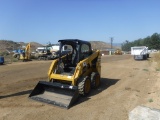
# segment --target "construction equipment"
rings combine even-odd
[[[95,88],[99,87],[100,83],[101,65],[101,55],[99,50],[95,51],[92,51],[90,42],[80,40],[76,39],[65,39],[63,40],[59,40],[60,46],[60,51],[59,56],[57,59],[53,60],[48,72],[48,76],[49,82],[45,81],[40,81],[29,96],[29,98],[39,101],[51,104],[65,108],[68,108],[75,103],[79,95],[85,96],[89,94],[91,89],[91,88]],[[63,50],[63,46],[66,45],[70,46],[70,48],[71,52],[65,55],[63,54],[62,56]]]
[[[0,56],[0,63],[1,65],[4,64],[4,57],[2,56]]]
[[[37,58],[39,60],[47,60],[52,58],[52,54],[49,50],[45,49],[41,50],[36,51],[35,56],[34,54],[35,58]]]
[[[116,55],[122,55],[122,53],[121,49],[115,49],[117,50],[113,53]]]
[[[30,47],[31,47],[30,43],[28,43],[24,50],[24,51],[21,55],[20,53],[20,58],[18,59],[25,61],[31,60],[30,59],[31,54]]]
[[[13,55],[13,57],[18,59],[19,60],[26,61],[30,60],[31,52],[30,53],[30,48],[31,46],[29,42],[25,48],[17,49],[19,50],[14,50],[15,52]]]
[[[35,58],[39,60],[52,60],[56,58],[57,56],[57,51],[59,51],[59,45],[52,45],[54,46],[50,45],[45,46],[39,47],[36,49],[36,53],[34,55]]]
[[[136,47],[131,47],[131,55],[133,55],[135,60],[146,60],[149,56],[148,47],[144,46],[134,46]]]

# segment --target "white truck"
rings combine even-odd
[[[149,56],[148,47],[144,46],[134,46],[136,47],[131,47],[131,55],[133,55],[135,60],[146,60]]]

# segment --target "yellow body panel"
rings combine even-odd
[[[88,57],[85,59],[84,59],[78,63],[76,67],[73,75],[68,75],[56,74],[55,71],[56,70],[59,59],[53,60],[49,69],[48,74],[49,81],[56,80],[58,80],[60,82],[71,82],[71,85],[76,86],[76,85],[78,78],[80,78],[82,76],[91,76],[89,75],[93,72],[99,72],[97,73],[101,74],[101,57],[100,52],[98,49],[97,51],[93,53]],[[92,60],[96,59],[94,58],[98,58],[95,64],[95,68],[93,67]],[[64,55],[63,58],[65,57]]]
[[[30,60],[30,55],[31,51],[30,50],[31,46],[29,42],[27,45],[27,47],[26,45],[24,52],[25,50],[24,54],[20,54],[20,58],[18,59],[23,60]]]
[[[116,49],[115,53],[113,54],[118,55],[122,55],[122,51],[120,49]]]

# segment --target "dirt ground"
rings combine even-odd
[[[160,102],[159,104],[160,96],[160,91],[159,87],[160,81],[159,82],[160,73],[155,68],[156,64],[153,60],[152,54],[148,60],[142,61],[135,61],[131,55],[115,55],[111,56],[102,56],[101,64],[102,68],[101,77],[101,86],[96,90],[92,90],[90,95],[86,97],[81,97],[79,101],[73,106],[69,109],[64,109],[47,104],[31,100],[28,97],[31,92],[37,83],[41,80],[47,81],[47,72],[52,61],[36,61],[17,63],[9,64],[0,66],[0,119],[3,120],[66,120],[128,120],[128,113],[137,106],[140,105],[148,106],[148,107],[160,109]]]

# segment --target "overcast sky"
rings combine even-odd
[[[160,0],[0,0],[0,39],[11,40],[18,42],[38,42],[44,44],[49,42],[53,43],[57,43],[58,39],[66,39],[73,38],[80,39],[89,41],[94,40],[102,41],[110,43],[110,38],[113,37],[113,43],[121,43],[127,40],[131,41],[149,36],[156,32],[159,33],[160,29]]]

